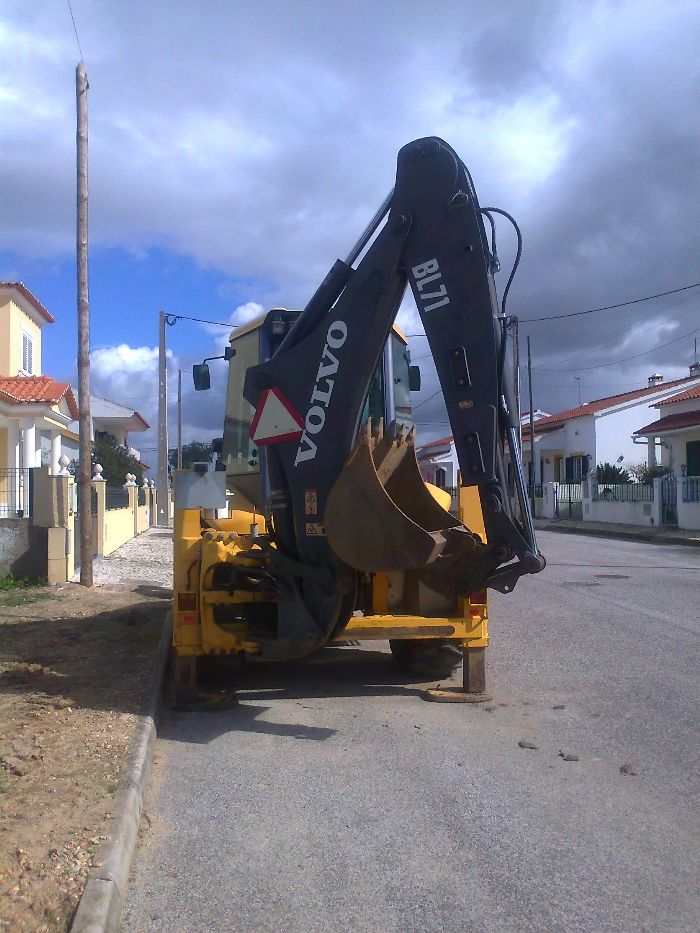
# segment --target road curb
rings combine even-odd
[[[163,630],[156,650],[148,693],[145,698],[137,732],[131,747],[128,763],[116,794],[113,814],[107,838],[97,851],[71,927],[71,933],[111,933],[118,930],[121,912],[126,892],[131,863],[136,843],[146,785],[148,780],[162,704],[163,686],[172,636],[172,614],[167,613]]]
[[[550,531],[567,534],[576,534],[622,540],[663,545],[669,545],[693,547],[700,547],[700,537],[693,538],[670,535],[660,535],[652,533],[636,532],[629,532],[613,529],[609,530],[605,529],[565,526],[554,523],[542,524],[538,523],[535,530]]]

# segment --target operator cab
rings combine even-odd
[[[268,361],[273,356],[301,313],[297,310],[275,308],[232,331],[225,357],[229,363],[223,439],[220,450],[220,462],[225,469],[232,485],[262,511],[265,506],[266,492],[263,488],[264,471],[260,462],[265,453],[250,438],[249,431],[256,409],[242,396],[247,368]],[[380,417],[386,425],[395,420],[409,427],[413,424],[409,392],[420,389],[420,368],[410,365],[410,354],[405,336],[395,324],[385,351],[372,379],[360,421],[362,425],[370,416],[375,424]],[[209,388],[207,364],[199,364],[192,368],[196,389]]]

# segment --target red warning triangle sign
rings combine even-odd
[[[304,423],[302,418],[281,390],[277,388],[271,388],[263,391],[260,397],[255,414],[250,426],[249,435],[256,444],[263,446],[295,439],[301,436]]]

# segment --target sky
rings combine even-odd
[[[509,296],[508,313],[519,316],[522,348],[531,336],[535,407],[551,412],[645,384],[654,371],[668,379],[686,376],[700,328],[700,288],[598,314],[527,324],[528,319],[596,308],[700,282],[699,173],[700,7],[696,2],[529,2],[384,0],[377,2],[170,0],[71,0],[90,87],[90,291],[92,392],[136,408],[156,427],[158,311],[237,324],[274,305],[302,308],[336,258],[344,257],[394,182],[396,153],[411,138],[440,135],[453,146],[471,171],[481,204],[502,207],[517,217],[525,241],[522,262]],[[44,373],[75,382],[76,328],[75,241],[75,67],[80,57],[68,5],[60,0],[5,0],[0,7],[0,280],[23,281],[57,318],[43,333]],[[174,390],[177,368],[183,368],[184,440],[207,440],[222,433],[225,363],[212,363],[212,392],[193,393],[190,365],[221,350],[229,330],[182,320],[168,329],[171,443],[175,425]],[[417,336],[409,342],[423,374],[422,391],[414,398],[420,443],[450,432],[426,341]],[[502,291],[513,259],[515,241],[504,220],[498,228]],[[398,321],[410,335],[422,330],[412,299],[405,300]],[[130,439],[155,466],[155,430]]]

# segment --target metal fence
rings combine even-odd
[[[594,501],[613,501],[636,502],[640,501],[649,502],[654,501],[654,491],[653,484],[639,483],[615,484],[602,484],[593,484],[592,493],[592,497]]]
[[[107,486],[105,492],[105,509],[110,510],[124,508],[128,507],[129,503],[129,495],[128,490],[121,487],[115,487]]]
[[[76,482],[73,488],[75,489],[75,494],[76,514],[80,512],[81,494],[81,487],[79,482]],[[91,503],[91,512],[96,514],[97,508],[97,494],[95,489],[91,485],[91,491],[90,495]]]
[[[582,487],[580,483],[568,483],[555,486],[555,514],[557,518],[564,518],[576,520],[582,520],[583,515],[582,512],[583,507],[582,500]]]
[[[700,477],[684,477],[682,480],[682,495],[684,503],[696,502],[700,502]]]
[[[28,468],[1,468],[0,473],[0,518],[29,518],[32,513],[33,485],[32,469]]]

